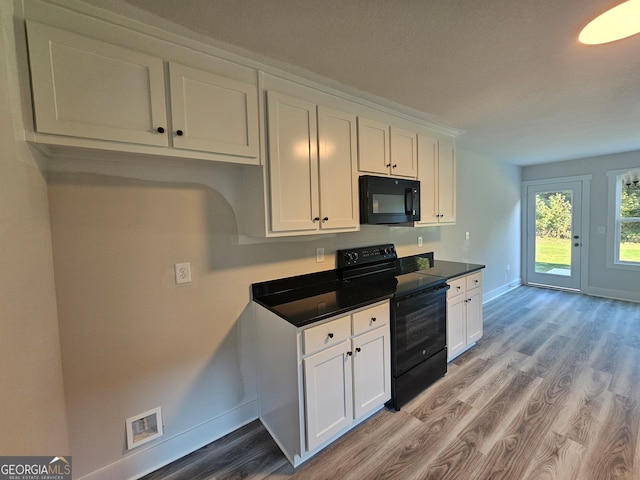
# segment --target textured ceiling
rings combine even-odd
[[[524,165],[640,149],[640,35],[607,45],[586,47],[577,43],[578,30],[594,16],[621,0],[126,0],[130,11],[141,9],[209,37],[312,72],[425,113],[426,118],[465,131],[457,139],[458,146],[505,162]],[[104,5],[103,0],[86,0],[97,5]]]

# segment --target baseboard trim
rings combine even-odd
[[[82,477],[78,480],[111,480],[115,478],[134,480],[154,471],[218,439],[258,418],[258,400],[256,399],[231,411],[212,419],[145,449],[125,457],[120,460]]]
[[[584,289],[582,293],[593,296],[601,297],[618,300],[622,300],[634,302],[640,302],[640,292],[634,292],[614,290],[606,289],[595,287],[589,287],[586,289]]]
[[[488,292],[483,292],[483,305],[489,302],[522,285],[522,281],[519,279],[506,284],[501,286]]]

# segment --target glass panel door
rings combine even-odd
[[[527,260],[526,277],[527,283],[580,290],[580,262],[582,241],[581,224],[581,182],[569,182],[567,183],[529,186],[527,192],[527,221],[526,230]]]

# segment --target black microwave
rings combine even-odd
[[[360,224],[409,224],[420,220],[420,182],[416,180],[409,180],[366,175],[359,177],[360,209]]]

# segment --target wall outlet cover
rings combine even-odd
[[[174,265],[175,271],[175,278],[176,284],[190,283],[192,280],[190,263],[188,262],[186,263],[178,263]]]

